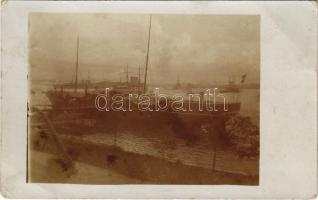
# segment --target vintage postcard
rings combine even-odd
[[[29,18],[29,110],[28,182],[115,184],[220,184],[258,185],[259,168],[260,34],[260,16],[254,15],[180,15],[158,14],[70,14],[30,13]]]
[[[6,197],[23,198],[257,198],[314,198],[317,193],[317,26],[316,22],[317,8],[312,2],[211,2],[57,2],[40,1],[34,2],[3,2],[1,12],[1,191]]]

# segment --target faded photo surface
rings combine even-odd
[[[216,184],[259,185],[259,173],[260,59],[260,17],[256,15],[180,15],[148,14],[93,14],[30,13],[29,24],[28,119],[28,168],[27,181],[34,183],[124,184]]]

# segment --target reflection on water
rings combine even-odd
[[[213,160],[214,152],[212,148],[207,148],[203,140],[199,145],[189,146],[185,141],[185,140],[174,138],[174,143],[173,148],[170,148],[162,142],[162,140],[153,136],[145,137],[145,135],[140,137],[127,131],[125,132],[118,132],[116,135],[99,133],[89,135],[85,135],[83,139],[96,143],[111,145],[115,145],[121,148],[125,151],[153,156],[164,159],[171,162],[180,162],[186,165],[200,167],[209,169],[213,169]],[[258,168],[257,161],[255,160],[242,159],[237,155],[230,151],[216,150],[216,161],[215,170],[224,171],[249,175],[258,175]],[[234,161],[236,164],[232,165]]]

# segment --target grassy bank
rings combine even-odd
[[[237,174],[221,172],[203,168],[184,165],[181,161],[171,162],[155,157],[124,151],[120,148],[103,144],[99,144],[82,140],[79,136],[70,138],[60,137],[68,155],[75,161],[82,163],[86,163],[93,166],[109,170],[129,178],[123,178],[119,182],[112,179],[98,180],[91,180],[83,179],[72,183],[110,184],[129,184],[136,183],[137,179],[139,183],[162,184],[233,184],[258,185],[258,177],[252,176],[246,176]],[[72,176],[77,173],[80,173],[76,165],[73,166],[65,164],[63,157],[60,155],[60,151],[52,141],[48,133],[32,131],[30,146],[32,150],[40,152],[46,152],[53,155],[58,155],[59,159],[54,158],[48,166],[55,166],[60,167],[61,174],[67,174],[67,178],[61,179],[58,175],[52,176],[47,176],[51,179],[46,182],[52,182],[67,183],[72,182]],[[32,182],[41,182],[40,180],[32,179],[33,173],[31,169],[30,177]],[[31,159],[36,160],[37,158],[31,154]]]

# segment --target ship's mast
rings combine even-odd
[[[129,81],[129,77],[128,72],[129,74],[128,69],[128,63],[126,66],[126,82],[128,85]]]
[[[78,83],[78,64],[79,64],[78,60],[79,54],[78,56],[79,52],[79,37],[77,37],[77,48],[76,63],[76,68],[75,81],[75,85],[74,90],[75,88],[75,93],[77,93]]]
[[[151,20],[152,16],[150,15],[149,25],[148,38],[147,50],[146,61],[145,75],[144,78],[143,93],[147,92],[146,91],[147,74],[148,69],[149,53],[150,42],[151,30]]]
[[[140,94],[140,79],[141,75],[140,66],[139,64],[138,71],[138,94]]]

